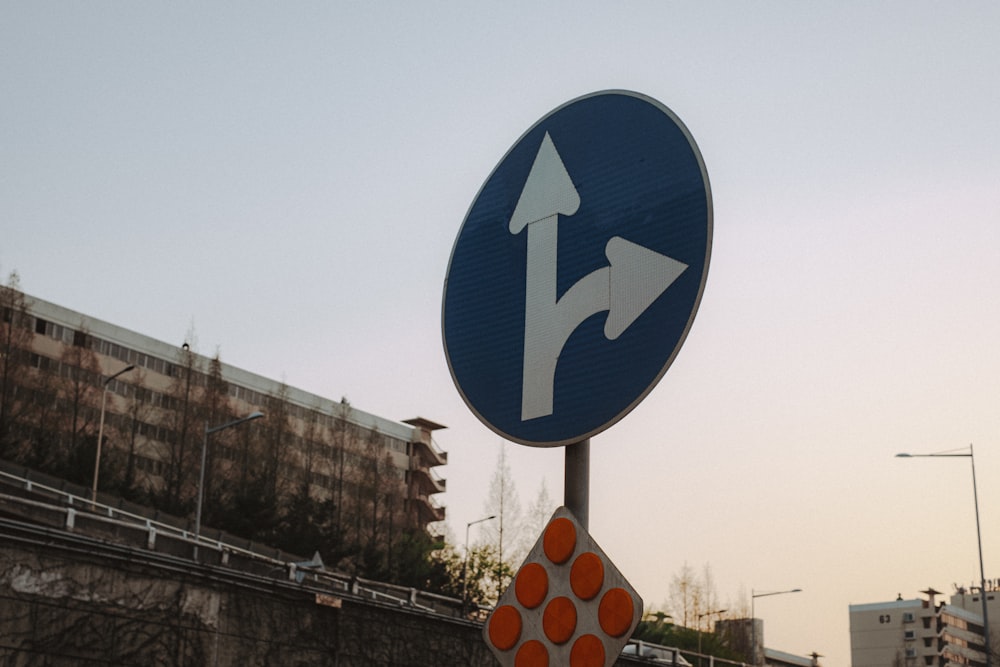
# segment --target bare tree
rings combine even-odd
[[[355,492],[353,508],[355,522],[353,540],[359,549],[366,550],[373,545],[372,535],[367,535],[366,525],[370,511],[374,517],[377,513],[377,499],[378,455],[381,437],[376,428],[367,432],[364,443],[364,447],[359,456],[354,471],[354,488]],[[375,526],[376,521],[371,520],[370,530],[377,530]]]
[[[364,517],[364,535],[362,539],[362,564],[366,576],[378,578],[388,578],[393,566],[392,548],[395,537],[394,533],[400,526],[402,514],[403,484],[384,438],[377,428],[368,431],[359,479],[358,491],[359,507],[355,510]]]
[[[370,515],[366,544],[371,550],[377,550],[379,539],[379,520],[380,508],[383,498],[381,491],[381,479],[384,469],[382,465],[382,455],[384,451],[383,439],[377,428],[369,430],[365,445],[365,451],[362,476],[362,482],[359,488]]]
[[[673,577],[670,584],[670,597],[668,609],[672,614],[674,619],[684,627],[693,627],[702,623],[702,618],[723,610],[716,591],[713,574],[709,564],[704,564],[700,575],[686,562]]]
[[[29,380],[31,364],[32,318],[28,310],[27,300],[20,288],[20,279],[17,271],[9,273],[6,285],[0,285],[0,457],[7,458],[15,454],[22,437],[19,432],[34,402],[18,397],[30,392]]]
[[[386,523],[386,538],[385,543],[386,565],[386,573],[390,579],[395,579],[398,573],[397,568],[399,559],[395,557],[396,546],[401,532],[404,533],[414,527],[407,525],[407,515],[405,511],[405,486],[390,453],[386,452],[383,462],[382,489],[385,499],[384,523]]]
[[[484,523],[483,530],[490,542],[496,545],[497,587],[501,590],[505,588],[508,567],[504,568],[505,558],[505,547],[515,555],[518,549],[522,523],[522,512],[518,494],[511,470],[506,460],[506,443],[502,441],[487,499],[484,505],[484,514],[496,516],[498,520]],[[506,560],[512,560],[509,553]]]
[[[350,402],[344,397],[334,409],[333,436],[333,460],[335,488],[334,492],[335,502],[335,519],[334,524],[335,538],[340,544],[341,552],[346,548],[345,512],[346,493],[350,478],[350,471],[349,464],[356,458],[357,440],[357,427],[350,421],[351,409]]]
[[[528,543],[533,544],[541,534],[558,505],[551,497],[548,491],[545,479],[543,478],[535,498],[526,513],[523,526],[524,537]]]
[[[696,612],[698,619],[705,615],[710,615],[723,610],[723,606],[719,599],[717,592],[713,573],[710,564],[706,563],[702,566],[701,581],[701,595]]]
[[[287,384],[282,382],[277,392],[266,399],[265,411],[267,416],[262,425],[264,440],[264,470],[265,490],[269,498],[276,502],[284,488],[283,465],[286,461],[291,437],[289,391]]]
[[[200,406],[203,413],[205,426],[215,426],[231,421],[235,416],[228,394],[229,388],[228,384],[222,376],[222,366],[218,351],[210,361],[204,388],[201,394]],[[207,447],[205,465],[206,469],[203,492],[206,498],[212,499],[213,506],[217,505],[220,493],[217,482],[222,475],[220,462],[224,457],[220,456],[220,452],[232,434],[224,430],[217,437],[213,447]]]
[[[86,327],[81,323],[80,327],[73,332],[72,343],[65,345],[60,358],[60,381],[58,387],[58,400],[65,410],[64,432],[68,438],[69,446],[61,455],[67,466],[67,472],[73,477],[83,473],[75,463],[84,463],[79,460],[84,453],[80,450],[86,432],[96,430],[97,412],[94,406],[99,400],[96,396],[100,393],[101,381],[100,368],[92,346],[92,340]],[[92,456],[83,456],[88,459],[93,460]],[[96,432],[90,434],[96,439]]]
[[[304,496],[309,496],[313,476],[318,466],[322,452],[320,444],[323,438],[323,434],[320,422],[320,409],[316,406],[307,414],[301,441],[302,445],[298,452],[300,464],[297,492]]]
[[[195,463],[194,442],[197,438],[197,421],[196,406],[201,380],[201,374],[197,364],[197,358],[189,343],[185,342],[178,354],[178,363],[172,367],[172,381],[167,393],[169,397],[170,407],[168,421],[170,428],[169,456],[167,464],[165,498],[166,507],[172,511],[180,511],[186,498],[186,489],[193,486]],[[189,337],[193,336],[193,332],[189,330]]]
[[[29,466],[59,474],[61,434],[59,424],[59,417],[62,411],[58,398],[59,362],[40,355],[37,357],[38,371],[32,393],[33,409],[29,417],[30,421],[16,459]]]
[[[151,404],[152,392],[144,388],[145,380],[145,370],[140,367],[133,371],[132,380],[134,384],[129,394],[126,411],[119,422],[121,426],[120,430],[127,444],[127,452],[121,484],[124,493],[128,495],[137,492],[142,485],[137,478],[138,447],[141,428],[143,424],[148,422],[154,417],[154,409]]]

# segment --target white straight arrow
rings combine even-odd
[[[554,375],[559,356],[570,334],[587,318],[602,311],[610,311],[603,330],[607,339],[615,340],[687,269],[686,264],[619,237],[612,237],[604,249],[610,265],[596,270],[580,279],[561,298],[557,298],[558,215],[574,215],[580,206],[580,197],[548,133],[546,132],[509,223],[510,233],[517,234],[527,227],[527,256],[522,398],[522,421],[550,415],[553,411]]]

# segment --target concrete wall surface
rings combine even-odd
[[[479,623],[396,605],[319,592],[302,583],[248,574],[57,531],[0,520],[0,667],[138,666],[145,667],[319,667],[444,666],[493,667],[498,664],[482,639]],[[618,665],[642,664],[622,657]]]
[[[161,667],[200,666],[255,666],[466,665],[495,665],[474,623],[329,596],[321,597],[293,583],[223,577],[192,565],[191,570],[138,560],[130,561],[111,554],[66,551],[49,544],[12,543],[0,537],[0,665],[14,667],[89,665]]]

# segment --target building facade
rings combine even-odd
[[[939,667],[964,666],[981,667],[986,665],[984,630],[981,608],[977,611],[955,603],[958,595],[952,596],[952,603],[938,602],[936,597],[942,594],[931,587],[922,592],[925,598],[903,599],[901,595],[895,601],[849,605],[852,667]]]
[[[719,619],[715,624],[714,633],[724,639],[727,646],[745,655],[746,664],[770,667],[819,667],[820,654],[814,653],[808,656],[799,656],[788,652],[766,647],[764,636],[764,620],[759,618],[732,618],[730,619]]]
[[[985,581],[985,592],[981,590],[983,586],[975,585],[968,587],[954,584],[955,593],[950,596],[949,603],[954,606],[959,607],[967,611],[981,615],[983,610],[983,594],[986,598],[987,614],[989,620],[990,640],[993,650],[993,656],[1000,655],[1000,612],[1000,579],[994,579]]]
[[[444,426],[423,418],[395,421],[362,411],[343,400],[331,400],[196,353],[187,343],[175,346],[19,292],[15,286],[1,287],[0,311],[0,458],[42,469],[64,470],[88,483],[93,474],[88,469],[99,457],[102,488],[126,488],[170,501],[173,510],[193,507],[207,429],[260,410],[266,418],[213,435],[206,451],[205,494],[237,493],[239,484],[257,483],[258,491],[284,500],[299,496],[338,513],[350,511],[357,528],[381,539],[407,526],[434,532],[434,523],[445,519],[445,510],[435,498],[447,485],[434,469],[446,464],[447,456],[434,442],[433,433]]]

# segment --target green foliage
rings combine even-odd
[[[205,523],[251,540],[268,543],[276,540],[277,527],[281,521],[276,498],[269,493],[270,488],[267,480],[261,477],[250,478],[245,484],[234,487],[227,499],[216,504],[210,504],[211,510],[206,506]]]
[[[510,582],[515,572],[513,566],[508,562],[499,560],[497,549],[490,545],[479,545],[469,548],[467,561],[452,545],[447,545],[431,554],[432,568],[439,577],[434,580],[429,580],[429,584],[436,585],[428,590],[453,597],[462,598],[464,592],[465,598],[470,606],[491,606],[495,604],[505,585]]]
[[[306,555],[319,551],[329,557],[332,546],[331,531],[332,501],[319,501],[307,494],[297,493],[290,500],[274,526],[275,546],[291,553]]]
[[[462,595],[462,577],[463,559],[461,554],[457,552],[454,546],[446,543],[429,554],[430,571],[429,576],[430,590],[439,594],[460,599]]]
[[[393,579],[398,584],[430,591],[440,591],[446,580],[446,571],[442,569],[432,554],[444,547],[443,543],[436,543],[424,530],[406,532],[395,545],[393,552],[395,571]]]
[[[652,617],[648,616],[641,621],[633,634],[633,638],[652,643],[677,648],[683,651],[696,652],[730,660],[738,661],[744,659],[741,655],[727,646],[719,636],[711,632],[701,631],[700,637],[697,629],[676,625],[669,620],[669,616],[660,615],[659,617]]]

